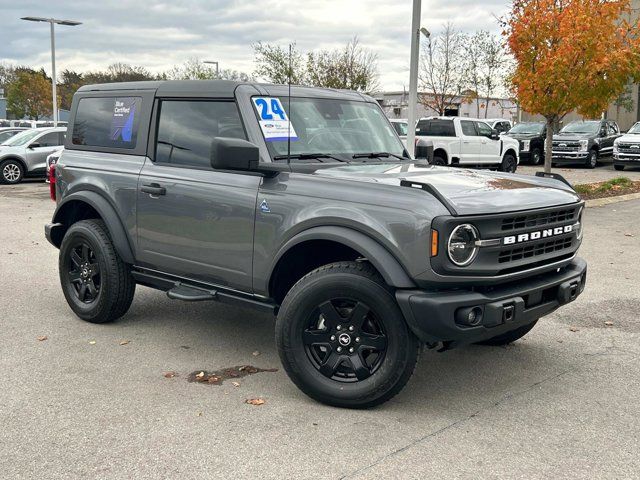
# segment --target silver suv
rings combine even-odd
[[[16,135],[0,146],[0,183],[11,184],[19,183],[26,176],[44,176],[46,167],[46,158],[57,149],[64,144],[67,127],[57,127],[55,128],[43,128],[27,130]]]

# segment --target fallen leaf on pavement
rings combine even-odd
[[[202,412],[198,412],[197,415],[198,417],[199,415],[199,417],[203,415]]]
[[[94,340],[87,342],[91,345],[95,345],[96,343],[96,341]]]
[[[177,376],[178,375],[177,372],[173,371],[168,371],[163,373],[164,377],[169,378],[173,378]]]
[[[257,351],[252,352],[252,355],[255,356],[259,356],[260,354],[260,352],[256,350]]]
[[[206,372],[202,371],[197,374],[196,375],[197,378],[201,378],[204,377],[205,373]]]
[[[634,235],[629,233],[625,233],[625,236],[630,237],[634,237]]]
[[[614,325],[613,321],[606,321],[603,323],[607,326],[612,326]]]
[[[45,335],[41,335],[43,336],[38,336],[37,339],[39,341],[44,341],[48,339],[49,338]]]
[[[234,382],[236,381],[232,382],[232,385],[236,387],[239,387],[240,385],[240,383],[238,382]]]
[[[124,340],[119,343],[121,345],[125,345],[129,344],[129,340]]]
[[[569,330],[572,332],[576,332],[580,330],[576,327],[574,326],[570,326],[572,327],[569,327]]]
[[[265,400],[261,398],[255,398],[253,399],[247,399],[245,402],[245,403],[256,406],[263,405],[265,402]]]

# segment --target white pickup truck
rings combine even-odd
[[[501,136],[486,123],[478,119],[454,117],[429,117],[420,119],[416,126],[416,138],[426,137],[433,142],[434,152],[433,164],[440,165],[450,165],[492,167],[497,167],[499,171],[515,172],[519,162],[519,144],[517,140],[505,136]]]

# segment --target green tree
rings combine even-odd
[[[217,72],[215,68],[196,57],[192,57],[182,64],[174,67],[169,71],[164,74],[165,78],[176,80],[195,80],[218,79],[230,80],[247,82],[251,81],[251,77],[246,73],[230,69],[224,69]]]
[[[259,42],[253,45],[254,50],[256,67],[254,72],[256,76],[264,79],[269,82],[277,84],[287,84],[290,78],[292,84],[301,85],[307,84],[306,74],[307,70],[304,59],[302,54],[296,50],[295,43],[291,48],[291,55],[289,55],[289,49],[278,45],[270,45]]]
[[[43,116],[48,116],[52,115],[51,81],[47,77],[43,70],[37,72],[33,70],[21,68],[16,70],[16,75],[15,80],[8,85],[6,93],[7,99],[7,109],[11,112],[18,118],[23,118],[27,117],[37,120]]]

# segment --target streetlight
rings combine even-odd
[[[68,26],[76,26],[81,24],[81,22],[67,20],[63,20],[51,18],[35,17],[21,17],[22,20],[38,22],[46,22],[50,24],[51,46],[52,76],[52,94],[53,102],[52,106],[54,126],[57,126],[58,120],[57,95],[55,60],[55,36],[54,25],[56,24]]]
[[[415,150],[415,130],[416,122],[417,94],[419,51],[420,21],[421,13],[421,0],[413,0],[413,7],[411,31],[410,69],[409,93],[408,100],[408,128],[406,144],[410,155],[414,156]]]
[[[219,65],[218,61],[208,61],[206,60],[202,62],[206,64],[215,64],[216,78],[219,78]]]

